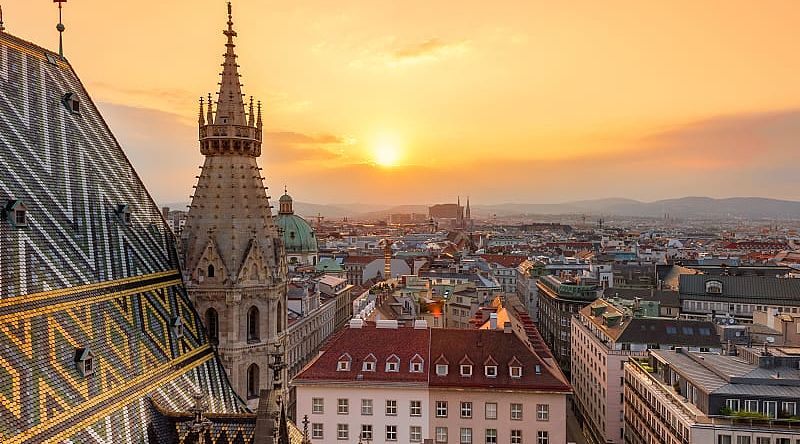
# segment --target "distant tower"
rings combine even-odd
[[[473,226],[471,216],[470,204],[469,197],[467,197],[465,214],[466,222],[466,227],[468,230],[472,230]]]
[[[261,153],[262,123],[260,102],[256,116],[252,99],[246,114],[237,67],[231,6],[228,2],[227,40],[216,110],[210,96],[205,117],[201,99],[198,122],[200,149],[205,158],[182,235],[186,284],[190,295],[203,318],[210,340],[218,344],[218,351],[235,391],[252,406],[256,405],[261,388],[269,388],[273,377],[268,366],[271,353],[282,340],[286,323],[286,263],[284,247],[271,211],[257,160]]]

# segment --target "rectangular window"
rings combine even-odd
[[[549,405],[547,404],[537,404],[537,420],[540,421],[548,421],[549,419]]]
[[[522,414],[523,408],[521,403],[511,403],[510,408],[510,418],[513,420],[522,420]]]
[[[497,444],[497,430],[495,429],[486,429],[485,432],[485,444]]]
[[[522,431],[520,430],[511,430],[511,444],[522,444]]]
[[[337,424],[337,439],[342,440],[350,439],[349,438],[349,425],[347,424]]]
[[[497,366],[485,366],[485,375],[490,378],[493,378],[497,377]]]
[[[317,439],[322,439],[324,438],[323,433],[323,424],[321,423],[312,423],[312,438]]]
[[[749,412],[757,412],[759,411],[758,406],[758,400],[746,400],[745,403],[745,410]]]
[[[489,420],[490,419],[492,420],[497,419],[497,403],[491,403],[487,402],[486,404],[485,402],[485,419]]]
[[[777,402],[775,401],[764,401],[764,411],[763,413],[767,416],[771,418],[777,418]]]
[[[785,417],[791,417],[797,415],[797,406],[796,402],[781,402],[781,415]]]
[[[435,438],[437,443],[447,443],[448,437],[448,431],[447,427],[441,427],[441,426],[435,428]]]
[[[410,416],[414,416],[417,417],[421,416],[422,413],[421,408],[421,401],[417,400],[414,400],[410,401]]]
[[[515,366],[509,368],[511,378],[521,378],[522,376],[522,367]]]
[[[717,444],[732,444],[732,439],[731,435],[723,434],[721,434],[717,436]]]
[[[397,414],[397,401],[395,400],[386,400],[386,404],[385,413],[388,416],[396,416]]]
[[[771,444],[771,439],[768,437],[756,437],[756,444]]]
[[[387,441],[397,441],[397,426],[395,425],[387,425],[385,429],[386,431],[385,435]]]
[[[538,431],[537,434],[537,444],[549,444],[549,432],[547,431]]]
[[[472,428],[460,428],[460,444],[472,444]]]
[[[436,417],[442,418],[447,417],[447,412],[448,408],[447,401],[436,401]]]
[[[738,399],[726,399],[726,407],[730,409],[731,411],[735,412],[740,410],[740,400]]]
[[[324,412],[324,402],[323,398],[312,398],[312,414],[323,414]]]
[[[373,438],[373,426],[370,424],[365,424],[361,426],[361,438],[364,439],[372,440]]]
[[[448,365],[444,364],[437,364],[436,367],[436,374],[439,376],[446,376],[448,373]]]
[[[461,376],[466,377],[471,377],[472,375],[472,366],[470,365],[461,365],[460,368],[460,372]]]
[[[736,440],[736,444],[751,444],[751,437],[749,436],[737,436]]]
[[[472,402],[461,402],[460,405],[460,417],[463,418],[472,418]]]
[[[410,441],[413,442],[421,442],[422,440],[422,430],[421,426],[410,426]]]
[[[362,399],[361,402],[361,414],[366,416],[373,415],[373,400],[371,399]]]
[[[419,362],[412,362],[410,368],[410,372],[415,373],[422,373],[423,371],[423,364]]]
[[[349,414],[349,404],[348,399],[343,399],[339,398],[338,401],[337,413],[340,414],[344,415]]]

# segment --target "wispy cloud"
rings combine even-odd
[[[433,63],[462,56],[469,52],[471,48],[469,40],[447,41],[436,37],[414,42],[399,42],[395,37],[389,37],[374,42],[361,50],[358,57],[350,62],[350,66],[354,67],[389,68],[394,68]]]

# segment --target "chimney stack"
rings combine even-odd
[[[489,321],[491,330],[495,330],[498,328],[498,324],[497,313],[491,313],[490,316]]]
[[[506,321],[505,323],[504,321],[503,329],[504,333],[508,334],[512,333],[512,326],[511,322]]]

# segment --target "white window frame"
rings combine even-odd
[[[397,406],[397,400],[386,400],[385,405],[385,415],[388,416],[397,416],[398,409]]]
[[[489,378],[496,378],[498,374],[498,367],[495,365],[486,365],[485,368],[485,376]]]
[[[509,367],[509,374],[511,378],[515,378],[515,379],[523,377],[522,376],[522,367],[518,366],[511,366],[513,367]]]
[[[459,440],[460,438],[459,444],[472,444],[473,442],[473,437],[472,428],[468,427],[461,427],[459,435],[460,435]]]
[[[435,442],[440,443],[447,443],[448,439],[448,428],[445,426],[439,426],[435,427]]]
[[[361,402],[361,415],[365,416],[369,416],[373,415],[374,409],[374,403],[372,399],[362,399]]]
[[[387,441],[391,441],[393,442],[398,440],[397,435],[397,425],[386,425],[385,428],[385,437]]]
[[[496,420],[497,418],[497,414],[498,404],[495,402],[486,402],[485,405],[484,411],[486,420]]]
[[[422,405],[421,400],[411,400],[409,406],[410,404],[409,410],[411,418],[412,417],[421,417],[422,415]]]
[[[337,440],[345,440],[349,439],[349,424],[344,423],[340,423],[338,424],[337,425]]]
[[[471,377],[473,373],[472,370],[472,365],[466,364],[461,364],[460,367],[460,373],[462,377]]]
[[[312,423],[312,425],[311,430],[312,428],[311,434],[313,439],[324,439],[324,425],[321,423]]]
[[[440,418],[447,418],[448,416],[448,402],[446,401],[436,401],[435,404],[435,417]]]
[[[523,404],[521,403],[511,403],[510,406],[510,419],[513,420],[522,420],[523,418]]]
[[[460,417],[463,418],[467,419],[472,418],[473,412],[473,402],[463,401],[461,402],[460,403]]]
[[[312,414],[324,414],[324,398],[312,398]]]
[[[412,442],[421,442],[422,440],[422,427],[418,425],[411,425],[409,429],[409,441]]]
[[[436,372],[437,376],[447,376],[448,374],[448,365],[446,364],[437,364],[436,367]]]
[[[339,398],[337,401],[337,414],[342,415],[348,415],[349,413],[349,400],[346,398]]]
[[[360,438],[365,439],[372,440],[373,438],[373,428],[372,424],[362,424],[361,427]]]
[[[549,421],[549,404],[537,404],[537,421]]]

